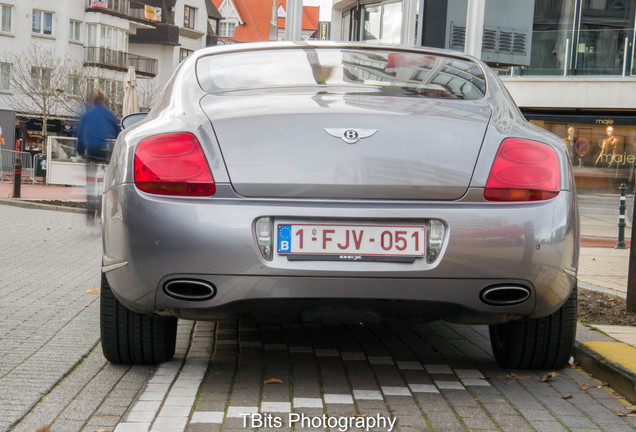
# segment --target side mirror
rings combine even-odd
[[[142,120],[146,117],[148,113],[146,112],[139,112],[137,113],[129,114],[122,119],[121,124],[122,129],[126,129],[130,127],[136,123]]]

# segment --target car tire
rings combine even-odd
[[[102,274],[100,305],[100,319],[102,347],[105,358],[113,363],[132,364],[156,364],[171,360],[174,356],[177,330],[177,318],[171,317],[162,317],[137,313],[127,308],[118,301],[108,284],[106,277]]]
[[[574,349],[577,321],[577,287],[575,286],[565,304],[554,313],[546,317],[521,321],[511,321],[505,324],[489,325],[492,350],[496,360],[502,367],[516,369],[559,369],[566,365],[570,359]]]

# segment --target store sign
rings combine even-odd
[[[612,115],[612,117],[600,117],[597,115],[589,115],[585,114],[577,115],[558,115],[550,113],[542,114],[544,113],[528,112],[524,112],[524,116],[529,120],[543,121],[553,123],[576,124],[606,126],[636,126],[636,116],[632,115],[622,114]]]
[[[94,8],[107,8],[107,4],[106,0],[91,0],[90,6]]]
[[[330,32],[331,22],[322,21],[318,23],[318,40],[325,41],[331,40],[330,39]]]
[[[146,5],[144,7],[144,17],[149,20],[159,22],[163,21],[162,20],[162,9],[159,7],[157,7]]]
[[[43,127],[43,119],[29,119],[26,124],[26,129],[34,131],[42,131]],[[61,130],[61,122],[58,120],[47,120],[47,132],[50,133],[54,132],[55,133],[59,133]]]
[[[156,17],[156,8],[152,6],[146,5],[144,5],[144,17],[149,20],[154,21],[155,21]]]

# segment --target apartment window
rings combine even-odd
[[[69,40],[79,42],[81,42],[81,22],[79,21],[71,20],[70,23]]]
[[[124,90],[122,81],[118,81],[107,79],[100,79],[97,81],[99,86],[105,95],[110,99],[110,103],[116,105],[121,105],[123,101],[123,96]]]
[[[185,6],[184,9],[184,27],[192,29],[196,28],[195,27],[195,13],[196,9],[190,6]]]
[[[11,65],[8,63],[0,63],[0,91],[6,92],[10,91]]]
[[[1,17],[1,25],[0,30],[3,32],[12,33],[12,17],[13,7],[9,5],[2,5],[0,9]]]
[[[69,75],[68,79],[67,88],[67,93],[73,95],[77,96],[80,95],[81,89],[81,80],[80,76],[76,75]]]
[[[33,10],[32,19],[32,33],[47,35],[52,35],[53,17],[53,13],[36,10]]]
[[[124,52],[128,50],[128,35],[126,31],[119,28],[97,24],[89,24],[87,28],[87,46],[92,47],[98,47],[110,49],[110,50]]]
[[[193,50],[185,49],[186,48],[181,48],[180,51],[180,62],[187,58],[189,55],[193,53]]]
[[[219,36],[224,37],[234,37],[235,33],[235,31],[236,23],[232,22],[221,22],[220,25],[219,32]]]
[[[34,90],[45,90],[50,88],[51,84],[51,69],[47,68],[37,67],[31,67],[31,85]]]

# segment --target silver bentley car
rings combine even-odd
[[[101,301],[101,333],[105,358],[118,363],[158,363],[174,356],[177,319],[212,320],[241,316],[368,322],[386,319],[407,322],[441,319],[456,323],[489,324],[494,358],[505,368],[559,368],[570,359],[575,336],[579,242],[578,210],[570,162],[562,140],[527,122],[496,75],[481,61],[452,51],[333,43],[269,43],[214,47],[196,52],[181,63],[149,115],[119,135],[106,176],[103,200],[103,255]]]

